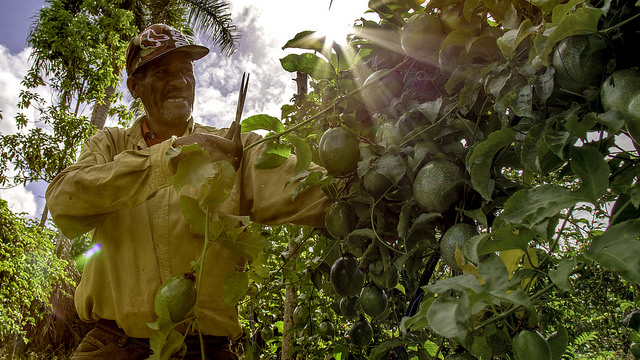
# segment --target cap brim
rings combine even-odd
[[[134,72],[144,65],[153,61],[163,56],[172,52],[180,51],[181,52],[185,52],[189,53],[194,61],[202,58],[207,55],[211,51],[207,47],[199,45],[185,45],[180,47],[167,50],[157,55],[152,58],[140,62],[137,66]]]

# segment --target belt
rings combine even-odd
[[[116,322],[112,320],[101,319],[96,322],[96,326],[120,338],[117,341],[117,345],[121,347],[130,344],[140,347],[146,350],[150,350],[149,339],[143,338],[135,338],[127,336],[122,329],[118,326]],[[202,338],[205,349],[212,350],[222,348],[229,348],[231,342],[228,337],[221,336],[203,335]],[[189,335],[185,337],[184,342],[187,347],[188,351],[192,349],[199,353],[200,349],[200,337],[197,335]]]

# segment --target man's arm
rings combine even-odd
[[[166,162],[165,154],[170,145],[170,140],[143,150],[126,150],[118,152],[117,146],[125,147],[123,144],[118,145],[109,132],[101,131],[87,141],[78,161],[59,174],[51,183],[46,192],[47,205],[55,222],[67,237],[73,238],[93,229],[103,217],[115,211],[140,205],[160,189],[171,185],[173,173]]]

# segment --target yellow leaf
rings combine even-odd
[[[499,252],[499,255],[503,261],[508,271],[509,277],[510,279],[518,268],[520,261],[524,255],[524,251],[520,249],[511,249],[509,250],[504,250]]]

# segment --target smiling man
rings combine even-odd
[[[76,308],[81,319],[97,324],[79,345],[72,359],[144,359],[150,355],[149,342],[152,332],[148,325],[156,319],[153,301],[158,288],[168,279],[189,272],[189,264],[198,258],[202,250],[204,238],[189,228],[180,210],[179,197],[171,185],[175,167],[180,160],[179,156],[167,161],[168,153],[175,153],[181,146],[196,143],[209,152],[211,161],[228,160],[237,170],[234,188],[219,210],[228,214],[248,216],[254,221],[265,224],[294,223],[321,227],[329,201],[319,188],[303,190],[293,202],[284,184],[294,175],[295,158],[290,158],[284,165],[268,170],[255,169],[253,165],[262,150],[261,145],[243,153],[243,148],[259,139],[259,135],[251,133],[241,135],[239,125],[223,130],[194,123],[192,116],[195,86],[193,62],[209,53],[206,47],[190,44],[182,33],[164,24],[155,24],[131,40],[126,56],[127,84],[132,96],[141,100],[147,112],[128,129],[105,128],[88,139],[77,162],[59,174],[48,187],[46,197],[52,217],[62,232],[70,239],[91,231],[92,241],[102,248],[87,261],[75,295]],[[199,297],[199,325],[204,337],[204,346],[207,359],[236,359],[228,344],[242,334],[236,309],[224,302],[222,293],[224,276],[236,266],[227,260],[235,257],[214,243],[207,251]],[[185,358],[200,359],[200,342],[197,335],[187,334]]]

